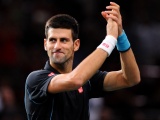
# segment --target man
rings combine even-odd
[[[133,86],[134,85],[140,82],[140,75],[138,67],[133,53],[131,47],[130,49],[130,44],[122,27],[122,22],[119,5],[113,2],[110,2],[110,5],[106,7],[107,10],[102,12],[102,16],[106,19],[107,23],[106,29],[107,33],[105,38],[99,46],[74,69],[72,69],[73,65],[74,52],[78,50],[80,45],[80,41],[78,38],[78,24],[76,20],[72,17],[68,15],[62,14],[51,17],[47,22],[45,28],[45,33],[46,37],[44,40],[44,47],[48,54],[49,58],[43,70],[39,70],[31,72],[27,78],[25,88],[25,106],[28,120],[89,120],[89,99],[91,98],[102,97],[105,93],[105,91],[110,91]],[[118,51],[120,51],[120,57],[122,69],[117,71],[107,72],[103,72],[98,70],[107,58],[111,53],[115,46],[117,47]]]

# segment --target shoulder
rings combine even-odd
[[[31,72],[27,77],[27,79],[40,77],[48,75],[50,72],[51,71],[43,70],[38,70]]]
[[[101,88],[103,85],[104,80],[106,75],[107,75],[107,72],[106,71],[102,71],[98,70],[91,78],[89,81],[90,84],[93,88],[93,86],[98,87],[100,85]]]
[[[92,78],[93,79],[101,79],[99,78],[104,79],[107,74],[107,71],[103,71],[97,70],[97,71]]]
[[[32,72],[27,76],[26,80],[26,84],[30,85],[31,83],[31,85],[36,84],[36,83],[44,80],[44,79],[48,79],[48,78],[53,76],[55,74],[53,72],[46,70],[37,70]]]

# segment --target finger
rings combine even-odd
[[[119,12],[120,11],[118,7],[114,6],[106,6],[106,9],[109,11],[115,11]]]
[[[101,14],[105,19],[106,17],[106,12],[104,11],[102,11]]]
[[[110,2],[110,5],[105,8],[118,11],[120,10],[120,6],[114,2]]]
[[[115,11],[111,10],[113,11],[105,11],[106,14],[110,15],[111,14],[118,17],[119,14]]]
[[[110,5],[115,6],[119,8],[120,6],[116,3],[114,2],[110,2]]]
[[[108,20],[108,14],[104,11],[102,11],[101,14],[102,15],[104,19]]]
[[[118,19],[117,16],[112,15],[114,14],[109,14],[107,17],[107,19],[111,19],[117,23],[118,23]]]
[[[108,15],[107,18],[111,18],[115,21],[118,22],[119,16],[120,15],[116,12],[114,11],[106,11],[104,12]]]

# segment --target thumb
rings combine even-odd
[[[108,14],[104,11],[102,11],[101,14],[102,15],[104,19],[106,19],[107,22],[108,20],[108,16],[107,18]]]

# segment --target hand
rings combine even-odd
[[[102,12],[102,16],[106,19],[107,23],[106,29],[107,33],[107,35],[111,35],[117,39],[118,35],[118,26],[116,22],[111,19],[113,18],[108,18],[107,16],[109,15],[105,12]],[[111,14],[110,13],[110,15],[111,15]]]
[[[120,6],[117,4],[113,2],[110,2],[110,5],[106,7],[107,10],[102,12],[102,16],[108,21],[106,22],[110,22],[108,20],[109,18],[116,22],[118,26],[118,36],[122,34],[123,29],[122,24],[122,17],[120,13]]]

